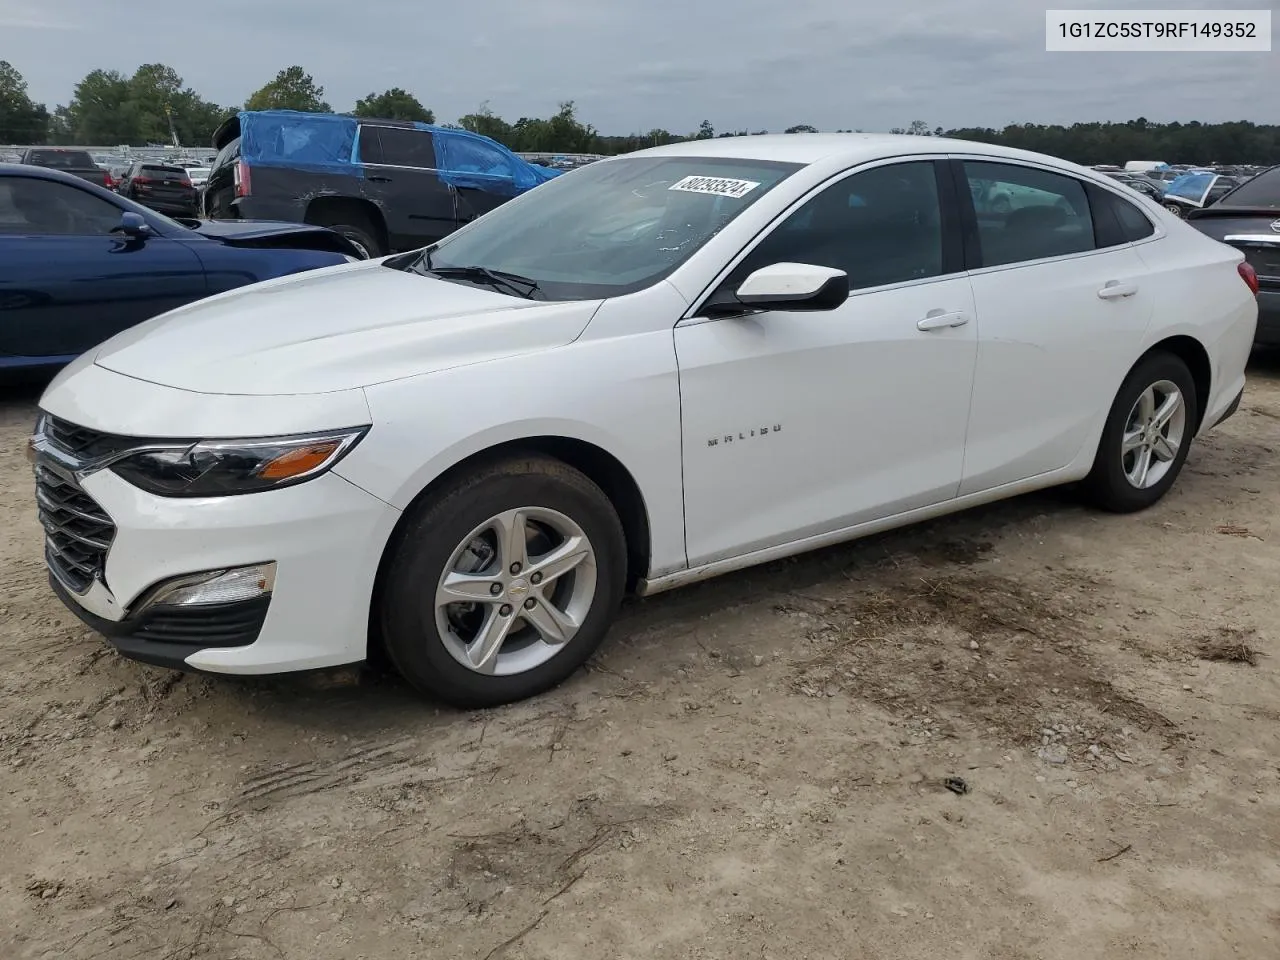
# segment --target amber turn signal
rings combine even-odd
[[[321,442],[290,450],[265,463],[256,475],[261,479],[270,480],[282,480],[297,477],[320,467],[342,446],[343,441],[339,439],[321,441]]]

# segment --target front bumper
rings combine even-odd
[[[214,673],[265,674],[321,668],[360,661],[366,657],[370,599],[381,553],[400,513],[334,473],[295,486],[257,494],[215,498],[177,499],[158,497],[139,490],[107,469],[79,478],[79,487],[114,525],[100,570],[88,584],[71,584],[50,567],[54,592],[79,618],[104,635],[124,655],[147,662]],[[147,598],[158,585],[189,574],[268,563],[276,564],[270,593],[254,600],[187,608],[146,606]]]

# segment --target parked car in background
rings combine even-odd
[[[357,252],[342,237],[326,229],[292,224],[177,222],[107,190],[62,172],[26,166],[0,164],[0,373],[17,368],[57,366],[124,329],[180,305],[247,284],[357,259]]]
[[[1191,211],[1213,205],[1229,192],[1237,187],[1241,181],[1236,178],[1223,176],[1211,171],[1192,171],[1183,174],[1170,183],[1166,189],[1161,201],[1167,210],[1177,216],[1184,217]]]
[[[1259,345],[1280,346],[1280,166],[1276,166],[1249,179],[1210,206],[1189,211],[1187,221],[1206,235],[1235,247],[1241,251],[1255,271],[1259,317],[1256,341]]]
[[[218,153],[203,194],[203,215],[216,218],[266,218],[330,226],[372,256],[423,246],[446,235],[463,224],[555,176],[557,172],[526,162],[493,140],[467,131],[411,122],[375,120],[283,110],[240,113],[226,121],[213,135]]]
[[[106,186],[107,172],[96,163],[88,151],[70,148],[41,147],[26,149],[20,156],[19,163],[63,171],[101,186]]]
[[[121,183],[128,172],[132,164],[124,163],[126,164],[111,164],[107,166],[103,185],[108,189],[118,192]]]
[[[1160,181],[1141,175],[1109,171],[1099,171],[1121,183],[1158,202],[1162,200],[1165,185]]]
[[[206,184],[211,171],[210,167],[200,165],[198,166],[188,166],[185,168],[190,182],[197,191],[202,190]]]
[[[138,161],[131,166],[117,187],[119,193],[154,210],[178,216],[193,217],[197,215],[198,197],[187,172],[183,167],[151,161]]]
[[[531,697],[572,675],[598,648],[628,587],[643,595],[1038,488],[1079,481],[1100,507],[1126,513],[1156,504],[1174,484],[1192,442],[1238,409],[1257,312],[1241,256],[1099,174],[1043,155],[937,137],[798,134],[688,141],[599,161],[528,192],[422,250],[258,285],[175,310],[96,349],[59,375],[42,397],[33,448],[51,584],[65,605],[131,657],[180,668],[245,675],[325,667],[361,660],[379,643],[405,678],[431,695],[471,708]],[[1000,215],[973,208],[971,183],[1037,201]],[[97,524],[86,546],[62,503]]]

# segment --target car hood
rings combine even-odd
[[[171,311],[117,335],[99,348],[95,361],[101,367],[145,381],[208,394],[286,395],[338,391],[561,346],[575,340],[585,328],[601,301],[549,302],[531,301],[464,284],[414,275],[366,261],[305,273],[240,288]]]
[[[188,220],[183,223],[202,236],[234,244],[238,241],[251,241],[286,235],[292,236],[332,232],[327,227],[278,221],[256,220]]]

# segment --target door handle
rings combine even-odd
[[[922,331],[932,331],[963,326],[969,322],[969,315],[963,311],[951,312],[946,312],[939,310],[929,311],[926,317],[917,322],[917,328]]]
[[[391,178],[380,176],[368,176],[366,179],[371,182],[384,183],[388,183],[392,182]]]
[[[1097,293],[1098,297],[1102,299],[1116,299],[1130,297],[1138,292],[1138,286],[1131,282],[1122,282],[1113,280],[1106,283]]]

